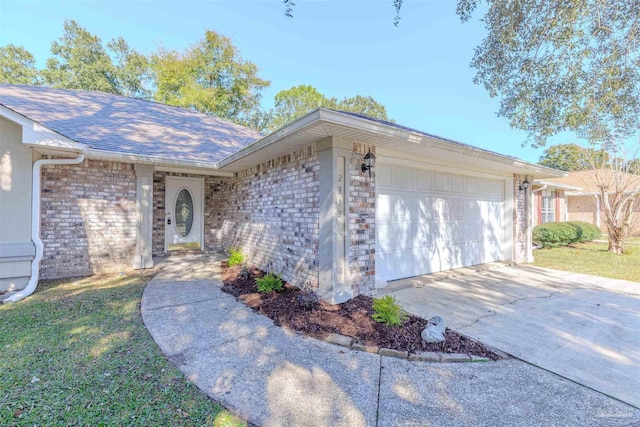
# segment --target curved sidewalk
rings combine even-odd
[[[161,270],[144,290],[141,309],[144,323],[164,354],[197,386],[210,397],[233,412],[257,425],[352,426],[433,425],[442,426],[527,426],[540,425],[585,426],[619,426],[640,424],[640,411],[550,373],[517,360],[479,363],[435,363],[413,362],[348,349],[306,337],[276,326],[271,320],[254,312],[236,299],[220,290],[218,258],[206,256],[191,256],[166,260]]]

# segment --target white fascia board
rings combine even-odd
[[[22,141],[25,145],[58,148],[77,151],[81,151],[86,148],[85,144],[74,141],[52,130],[43,125],[32,120],[23,115],[16,112],[0,104],[0,116],[1,116],[21,126],[22,130]]]
[[[218,171],[215,163],[191,161],[179,160],[171,160],[159,157],[100,150],[90,148],[87,151],[87,157],[97,159],[120,161],[134,163],[153,164],[156,170],[163,170],[171,172],[181,172],[205,175],[233,176],[233,173],[221,171]]]
[[[447,151],[456,152],[469,156],[497,162],[516,168],[524,169],[535,176],[536,174],[551,177],[563,177],[567,175],[565,172],[543,166],[532,164],[518,159],[442,138],[434,136],[429,136],[366,119],[349,115],[336,111],[319,108],[250,145],[217,163],[217,168],[222,168],[242,158],[277,142],[285,137],[301,131],[305,128],[318,122],[324,122],[356,130],[375,134],[416,144],[430,144]]]
[[[277,142],[283,138],[294,134],[298,132],[320,120],[320,114],[322,110],[316,109],[299,119],[285,126],[263,138],[251,144],[239,151],[216,163],[216,168],[222,168],[242,158],[267,147]]]
[[[435,136],[429,136],[403,129],[394,128],[394,127],[362,118],[343,114],[335,111],[321,109],[319,110],[321,120],[355,129],[404,140],[418,144],[425,143],[433,145],[445,150],[461,153],[470,156],[498,162],[514,167],[526,169],[531,171],[532,175],[539,174],[554,177],[564,177],[568,173],[543,166],[529,163],[515,158],[442,138]]]

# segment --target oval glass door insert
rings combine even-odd
[[[194,212],[194,206],[192,197],[189,191],[184,187],[178,194],[176,200],[174,213],[175,217],[175,227],[178,234],[183,238],[189,235],[193,226]]]

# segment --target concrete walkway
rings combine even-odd
[[[413,425],[428,426],[626,426],[640,424],[640,411],[548,372],[514,359],[495,362],[453,364],[414,362],[346,349],[303,336],[273,325],[272,321],[256,313],[220,290],[218,263],[213,257],[195,256],[167,261],[163,269],[146,287],[142,300],[142,314],[145,324],[162,351],[188,378],[210,397],[254,424],[280,426],[380,426]]]
[[[521,359],[640,408],[640,283],[631,282],[527,266],[504,266],[477,272],[471,268],[418,277],[390,283],[390,292],[406,310],[422,317],[442,316],[449,327]],[[405,287],[393,292],[394,287]]]

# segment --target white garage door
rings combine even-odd
[[[503,217],[504,181],[420,169],[398,165],[378,164],[376,168],[376,284],[383,287],[386,281],[495,261],[503,259]]]

